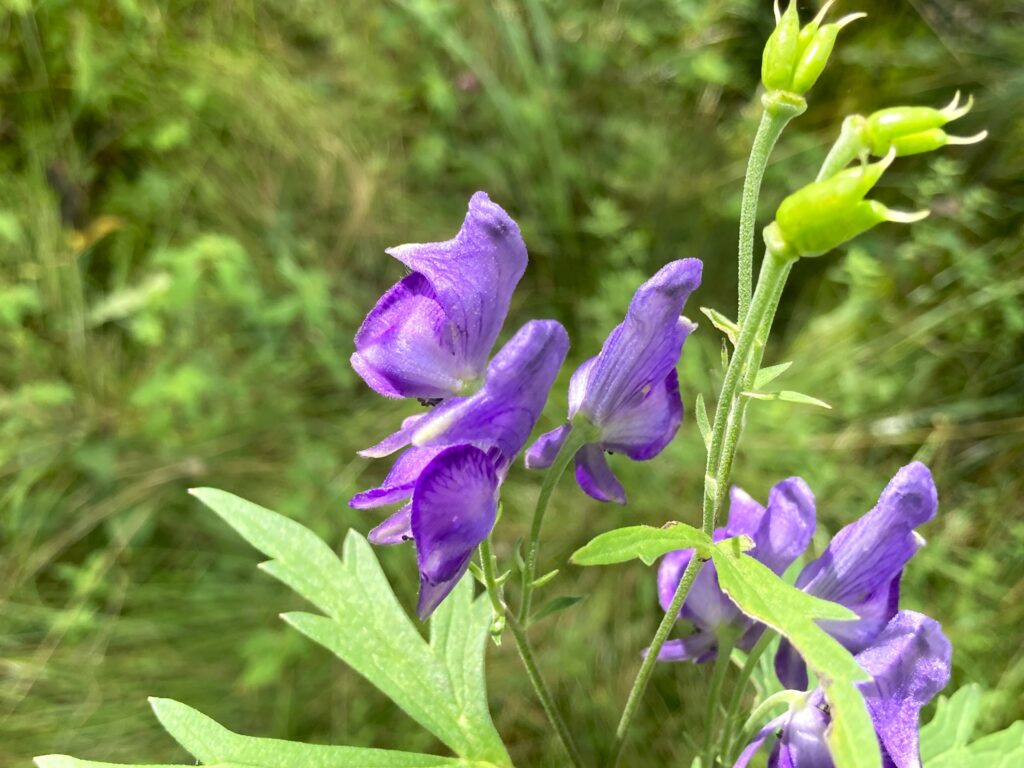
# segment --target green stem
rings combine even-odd
[[[768,697],[755,708],[739,733],[739,742],[744,743],[752,738],[771,711],[782,703],[789,707],[808,698],[810,692],[790,690],[782,690]]]
[[[753,256],[758,200],[764,174],[771,152],[788,123],[806,109],[806,103],[802,97],[779,91],[772,91],[764,94],[762,101],[764,109],[749,155],[741,202],[738,255],[739,269],[738,303],[737,324],[742,325],[750,308],[753,279]]]
[[[490,538],[486,538],[481,544],[479,550],[485,585],[496,614],[504,618],[512,632],[519,654],[535,692],[550,723],[575,768],[582,768],[583,764],[578,749],[570,732],[555,705],[549,689],[541,674],[524,628],[506,608],[496,581],[494,563]]]
[[[557,709],[550,692],[539,670],[524,627],[510,612],[507,617],[518,651],[529,678],[541,703],[549,722],[553,727],[573,766],[582,768],[583,763],[573,737]]]
[[[495,564],[495,558],[492,552],[490,536],[479,545],[479,552],[485,585],[492,604],[494,617],[492,622],[491,633],[496,643],[500,641],[500,634],[505,625],[507,612],[504,603],[501,589],[497,584]]]
[[[821,181],[832,177],[844,168],[864,151],[864,127],[865,119],[858,115],[853,115],[846,118],[843,122],[839,136],[831,148],[818,173],[815,181]]]
[[[717,655],[707,700],[703,749],[704,759],[703,764],[709,768],[713,768],[716,757],[714,752],[712,735],[719,708],[722,687],[726,673],[730,665],[732,652],[738,636],[735,632],[725,631],[718,634],[717,641]]]
[[[534,511],[527,547],[521,585],[521,600],[518,615],[518,622],[524,626],[528,625],[538,557],[540,539],[545,513],[557,484],[577,452],[586,442],[586,430],[583,425],[573,425],[569,433],[555,457],[544,478]]]
[[[728,760],[732,755],[734,748],[732,741],[737,722],[739,710],[747,685],[760,659],[775,637],[774,633],[766,629],[748,654],[743,666],[736,681],[734,689],[727,706],[724,732],[721,743],[722,747],[722,753]]]
[[[659,654],[672,628],[689,591],[704,562],[694,554],[683,573],[669,608],[664,615],[657,629],[654,637],[631,689],[617,729],[610,764],[613,768],[618,764],[631,723],[651,676]]]

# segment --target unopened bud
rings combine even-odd
[[[878,201],[863,199],[895,158],[895,151],[890,151],[881,161],[846,169],[822,181],[814,182],[791,194],[780,204],[775,220],[766,231],[765,238],[770,247],[787,255],[802,257],[815,256],[831,250],[884,221],[908,223],[928,216],[928,211],[906,212],[891,210]]]
[[[983,140],[987,135],[986,131],[967,137],[949,135],[942,129],[946,124],[967,114],[973,106],[973,99],[969,97],[965,104],[960,105],[960,92],[958,91],[949,105],[941,109],[926,107],[897,107],[880,110],[866,118],[864,136],[869,152],[880,157],[893,149],[899,157],[931,151],[949,144],[972,144]]]
[[[838,33],[844,26],[866,15],[862,13],[850,14],[836,22],[821,26],[821,22],[834,0],[829,0],[813,20],[801,29],[795,0],[791,0],[784,13],[780,13],[776,0],[775,12],[777,25],[765,46],[762,61],[762,80],[766,89],[786,91],[801,96],[810,90],[821,74],[833,49]]]

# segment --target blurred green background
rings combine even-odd
[[[68,752],[95,759],[174,762],[186,759],[148,713],[146,695],[178,698],[241,732],[302,740],[431,750],[439,747],[383,697],[276,617],[302,601],[254,569],[258,556],[184,493],[192,484],[223,487],[295,517],[337,545],[350,526],[366,532],[380,517],[347,509],[349,495],[381,478],[387,466],[354,456],[419,407],[377,399],[347,367],[355,329],[378,295],[403,273],[383,247],[452,236],[473,190],[485,189],[520,222],[532,257],[503,337],[531,316],[557,317],[571,329],[572,356],[540,426],[548,428],[564,415],[566,373],[595,351],[641,280],[669,259],[695,255],[705,262],[705,282],[686,312],[696,319],[703,304],[734,314],[735,236],[741,180],[756,121],[760,48],[773,26],[768,0],[492,0],[394,0],[389,2],[124,0],[97,2],[2,0],[0,20],[0,765],[25,765],[34,753]],[[828,534],[868,509],[896,468],[916,457],[931,464],[940,489],[940,516],[922,531],[929,542],[905,575],[904,604],[939,617],[955,645],[954,683],[984,683],[986,725],[995,728],[1024,715],[1024,304],[1024,8],[1014,0],[848,0],[838,11],[868,10],[869,18],[844,30],[830,67],[772,158],[762,202],[763,223],[784,194],[811,179],[844,115],[899,104],[943,105],[961,88],[978,102],[953,132],[991,131],[988,142],[897,162],[877,194],[897,207],[933,209],[922,225],[881,227],[843,252],[799,264],[786,293],[768,362],[796,361],[781,383],[832,403],[832,411],[756,402],[734,478],[757,497],[790,473],[804,475],[819,498],[819,549]],[[574,728],[590,748],[608,734],[658,617],[652,572],[637,566],[587,571],[564,566],[567,554],[597,532],[632,521],[698,520],[703,451],[691,418],[672,447],[652,463],[615,463],[632,497],[629,508],[602,507],[565,483],[548,518],[544,565],[565,569],[546,593],[588,595],[584,603],[535,628],[536,643]],[[678,665],[660,669],[635,730],[647,764],[689,764],[682,724],[702,718],[706,670]],[[521,765],[558,765],[558,754],[508,643],[491,650],[491,697],[499,728]],[[720,380],[720,336],[704,321],[681,360],[684,401],[713,397]],[[529,513],[540,479],[518,469],[507,484],[497,552],[506,562]],[[416,590],[410,549],[381,553],[402,597],[411,605]]]

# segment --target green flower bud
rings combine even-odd
[[[890,151],[881,161],[844,170],[824,180],[811,183],[787,197],[779,206],[775,220],[766,231],[765,236],[769,246],[795,257],[816,256],[831,250],[884,221],[909,223],[927,217],[928,211],[908,213],[889,209],[880,202],[863,199],[894,159],[896,151]]]
[[[867,147],[872,154],[882,156],[894,148],[897,155],[902,156],[932,151],[948,144],[974,144],[987,137],[986,131],[967,137],[953,136],[946,134],[942,126],[965,115],[973,107],[973,99],[969,97],[965,104],[960,105],[960,92],[958,91],[949,105],[941,109],[925,107],[896,107],[878,111],[867,117],[864,135]]]
[[[777,24],[765,47],[762,62],[762,81],[767,90],[786,91],[802,97],[811,88],[821,74],[833,49],[839,30],[851,22],[866,15],[862,13],[851,14],[835,22],[821,27],[821,22],[834,0],[829,0],[814,19],[801,29],[795,0],[791,0],[785,12],[780,14],[776,0],[775,12]]]

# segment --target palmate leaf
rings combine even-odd
[[[298,523],[231,494],[213,489],[197,489],[190,491],[255,547],[272,559],[261,567],[294,589],[325,614],[287,613],[283,618],[302,633],[331,650],[461,757],[501,766],[512,764],[487,708],[483,668],[483,651],[491,613],[482,600],[474,601],[469,576],[437,613],[429,645],[397,601],[369,543],[359,534],[351,530],[345,540],[342,560],[317,536]]]
[[[920,745],[923,768],[1016,768],[1024,764],[1024,721],[1018,721],[1006,729],[971,741],[980,712],[982,693],[979,685],[973,684],[962,687],[952,697],[940,699],[934,718],[920,730]]]
[[[674,522],[661,527],[641,525],[624,527],[601,534],[573,553],[570,559],[575,564],[585,566],[608,565],[639,558],[647,565],[651,565],[658,557],[675,550],[696,548],[705,554],[711,543],[711,537],[698,529],[683,523]]]
[[[876,735],[862,696],[854,683],[870,679],[846,649],[817,625],[817,619],[846,620],[857,618],[855,614],[843,606],[811,596],[786,583],[765,565],[741,552],[741,542],[734,539],[721,542],[713,547],[711,552],[721,587],[745,614],[769,626],[788,639],[819,678],[830,706],[832,721],[828,735],[829,746],[836,768],[881,768],[881,757]]]
[[[377,749],[303,744],[274,739],[250,737],[237,734],[225,728],[196,710],[170,699],[150,699],[153,710],[163,726],[201,765],[219,768],[485,768],[489,763],[468,761],[461,759]],[[38,768],[194,768],[194,766],[163,766],[127,765],[81,760],[63,755],[50,755],[34,758]]]

